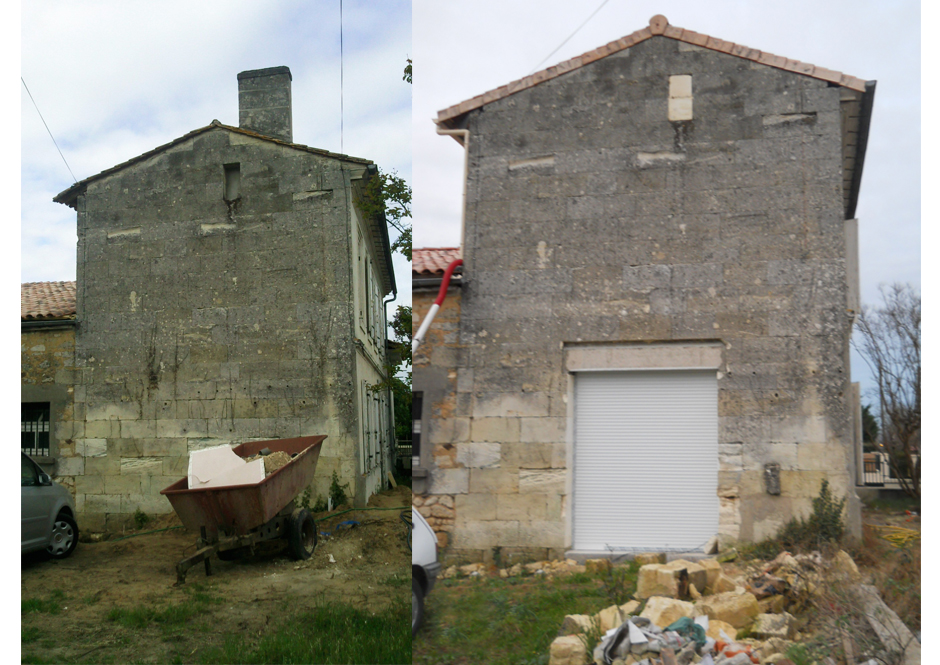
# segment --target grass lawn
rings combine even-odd
[[[567,614],[592,614],[613,604],[626,602],[622,595],[632,595],[635,589],[637,567],[622,568],[626,575],[623,581],[601,575],[575,574],[549,579],[539,576],[439,580],[426,601],[424,625],[412,642],[413,664],[428,665],[446,664],[463,665],[486,663],[493,665],[545,664],[549,659],[549,648]]]

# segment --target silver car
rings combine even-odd
[[[69,491],[57,484],[32,460],[21,452],[22,470],[21,495],[21,554],[32,552],[44,550],[53,558],[60,559],[70,556],[78,543],[78,528],[74,518],[75,506]]]

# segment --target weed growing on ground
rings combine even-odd
[[[62,608],[58,599],[54,598],[46,599],[33,598],[21,600],[21,615],[32,613],[45,613],[55,615],[60,613]]]
[[[237,636],[228,638],[223,647],[210,649],[198,655],[199,662],[204,663],[359,663],[411,663],[410,634],[404,620],[407,611],[405,603],[398,603],[375,615],[337,602],[319,607],[316,611],[290,617],[272,632],[259,639]]]
[[[442,580],[426,601],[425,625],[415,638],[413,647],[415,665],[435,665],[442,662],[486,663],[490,665],[546,664],[550,647],[566,614],[592,614],[611,604],[598,576],[584,573],[548,578],[544,576]],[[500,644],[499,654],[494,653],[493,644]]]
[[[335,470],[332,475],[330,489],[330,496],[334,508],[347,502],[347,498],[346,490],[350,487],[348,483],[341,485],[339,483],[339,478],[337,473]]]
[[[317,499],[314,505],[313,504],[312,512],[317,513],[326,512],[328,509],[328,504],[326,498],[322,495],[318,495]]]
[[[145,513],[138,507],[135,512],[133,516],[134,523],[137,530],[143,529],[150,521],[150,516]]]
[[[921,550],[918,541],[899,548],[882,539],[877,530],[869,526],[864,526],[861,543],[852,543],[847,550],[859,566],[865,568],[870,572],[872,584],[876,587],[887,605],[896,612],[904,623],[913,631],[919,631],[921,627]]]
[[[775,536],[756,544],[744,545],[742,549],[745,556],[764,559],[772,559],[783,550],[794,552],[806,552],[841,543],[845,528],[843,516],[846,499],[836,500],[832,493],[827,480],[823,480],[819,495],[813,499],[813,510],[808,518],[793,518],[782,527]]]
[[[21,644],[27,644],[37,641],[41,637],[42,633],[38,627],[32,626],[21,626]]]
[[[629,565],[625,566],[619,565],[609,567],[607,573],[601,579],[603,590],[612,604],[621,605],[625,603],[632,597],[636,590],[638,574],[640,566],[635,561],[631,561]]]
[[[600,629],[599,621],[595,618],[591,616],[589,629],[585,632],[577,635],[585,647],[587,654],[592,658],[595,649],[600,643],[604,636]]]

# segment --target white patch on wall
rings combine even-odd
[[[544,269],[551,259],[553,253],[553,249],[548,249],[545,241],[539,241],[537,247],[537,252],[539,257],[538,264],[539,269]]]
[[[130,302],[131,312],[136,312],[138,308],[140,301],[140,299],[134,290],[130,294]]]
[[[141,227],[134,227],[132,228],[123,229],[107,232],[107,239],[114,239],[139,236],[141,232]]]
[[[693,119],[692,106],[692,77],[689,75],[675,75],[669,77],[669,91],[668,118],[670,122],[679,121],[687,121]]]
[[[532,158],[519,160],[509,160],[508,167],[509,171],[525,168],[550,167],[554,165],[554,155],[549,155]]]

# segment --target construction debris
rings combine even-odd
[[[790,646],[811,637],[798,612],[821,600],[834,582],[844,583],[855,594],[883,647],[878,651],[878,640],[863,653],[847,633],[839,637],[846,660],[825,659],[819,663],[862,664],[893,653],[902,654],[900,663],[919,663],[920,645],[892,611],[881,601],[874,587],[858,586],[859,570],[850,556],[841,550],[826,562],[818,552],[794,556],[785,551],[771,562],[731,567],[727,575],[716,558],[695,562],[678,560],[665,564],[655,556],[643,557],[651,562],[641,566],[636,599],[620,606],[612,605],[592,615],[567,615],[557,639],[551,644],[549,665],[585,665],[591,662],[601,665],[733,665],[768,664],[787,665]],[[533,575],[553,569],[549,561],[519,567]],[[602,575],[610,569],[604,564],[591,562],[587,568]]]

